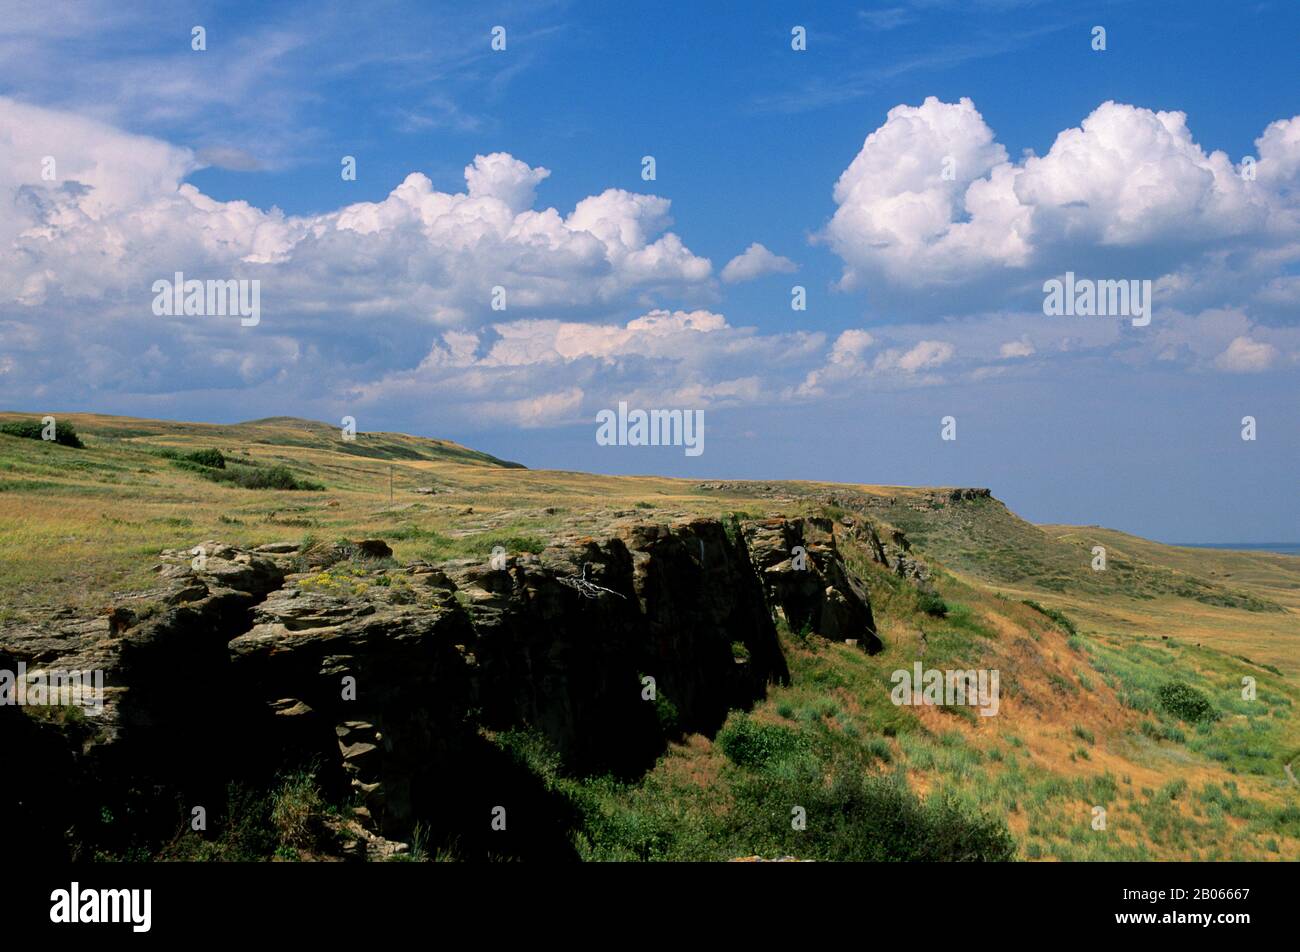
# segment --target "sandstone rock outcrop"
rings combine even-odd
[[[409,836],[415,823],[454,824],[508,790],[530,810],[545,811],[544,793],[484,739],[483,731],[526,729],[543,733],[569,770],[636,776],[680,733],[715,733],[732,708],[746,708],[789,674],[773,619],[875,650],[880,647],[866,590],[843,563],[829,519],[729,522],[697,518],[669,525],[638,521],[616,523],[605,537],[561,537],[541,553],[396,567],[383,541],[302,549],[295,543],[273,543],[248,550],[216,542],[163,553],[157,589],[123,601],[99,619],[64,618],[0,632],[0,668],[24,664],[105,672],[104,713],[58,725],[0,705],[0,724],[12,763],[34,763],[59,780],[59,795],[44,798],[10,784],[0,805],[34,840],[49,840],[107,810],[155,816],[158,838],[173,834],[177,806],[216,805],[232,782],[260,783],[285,770],[311,764],[328,792],[356,797],[356,819],[381,843]],[[793,548],[806,552],[806,567],[792,567]]]
[[[826,518],[800,518],[742,522],[742,530],[774,612],[783,617],[793,632],[808,630],[827,638],[840,641],[854,640],[872,654],[884,647],[878,636],[868,594],[861,582],[847,570],[836,546],[833,521]]]
[[[924,561],[912,554],[910,542],[901,530],[888,528],[882,540],[878,526],[866,520],[848,520],[847,528],[854,538],[865,544],[869,549],[875,562],[889,569],[897,576],[922,587],[928,584],[930,577],[929,567]]]
[[[655,707],[643,699],[645,677],[653,677],[656,695],[668,699],[676,709],[682,730],[713,733],[732,707],[745,707],[761,696],[768,681],[785,681],[789,674],[744,545],[730,538],[719,521],[704,520],[673,526],[635,524],[604,540],[582,539],[554,546],[539,556],[515,556],[497,568],[489,562],[452,564],[448,568],[472,618],[479,699],[489,727],[525,722],[543,730],[569,762],[583,769],[641,770],[648,766],[664,745]]]
[[[408,832],[423,806],[437,799],[433,792],[446,774],[455,771],[473,739],[471,685],[459,646],[474,638],[466,617],[451,597],[414,597],[405,605],[392,600],[402,587],[372,585],[364,592],[317,592],[302,584],[318,576],[293,575],[254,610],[252,628],[228,642],[233,677],[270,717],[262,717],[261,739],[280,763],[315,762],[322,771],[321,782],[352,787],[380,832]]]
[[[16,764],[31,758],[56,761],[59,766],[59,797],[49,799],[35,792],[50,783],[50,777],[40,777],[17,815],[41,831],[95,820],[94,813],[120,817],[135,809],[139,815],[137,830],[164,835],[171,830],[148,830],[152,817],[141,801],[184,791],[190,803],[207,806],[223,799],[227,784],[252,766],[250,751],[251,723],[259,710],[245,700],[231,674],[228,641],[251,624],[251,608],[282,582],[283,570],[270,558],[209,541],[189,552],[167,552],[158,570],[164,587],[134,602],[158,608],[140,620],[134,608],[124,608],[94,620],[62,620],[0,632],[0,667],[38,664],[50,670],[103,672],[103,712],[70,719],[59,728],[62,751],[51,752],[51,731],[6,733],[6,749]],[[42,848],[59,848],[63,843],[41,843]],[[0,708],[4,715],[17,708]]]

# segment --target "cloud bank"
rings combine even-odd
[[[1047,154],[1013,162],[970,100],[895,107],[833,187],[836,210],[817,238],[843,262],[839,291],[962,289],[941,323],[922,315],[867,313],[856,328],[761,330],[717,304],[721,289],[797,267],[755,242],[716,275],[673,229],[669,199],[611,187],[578,200],[567,213],[537,200],[552,171],[501,152],[474,156],[460,190],[442,191],[422,172],[412,172],[383,199],[300,216],[206,195],[186,179],[207,163],[240,164],[241,155],[199,153],[79,115],[0,99],[0,233],[0,402],[147,410],[178,398],[229,405],[231,417],[289,405],[324,417],[361,408],[378,416],[413,406],[421,419],[537,427],[582,421],[623,399],[647,406],[723,407],[833,399],[876,388],[926,387],[1014,373],[1049,377],[1064,359],[1179,368],[1198,373],[1255,374],[1294,368],[1300,360],[1300,278],[1284,271],[1300,262],[1300,117],[1273,122],[1256,141],[1258,155],[1238,162],[1196,145],[1183,115],[1108,102],[1058,136]],[[1054,268],[1109,251],[1154,269],[1158,316],[1149,333],[1136,334],[1113,322],[1044,318],[1039,284]],[[154,316],[151,283],[179,271],[191,278],[260,280],[263,319],[255,329],[222,317]]]

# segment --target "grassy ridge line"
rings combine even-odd
[[[576,523],[602,532],[612,512],[633,511],[638,502],[657,507],[659,517],[671,519],[754,506],[772,513],[779,507],[743,491],[702,491],[695,482],[654,477],[611,477],[513,468],[458,445],[395,434],[359,434],[354,444],[342,440],[337,430],[324,424],[278,418],[237,425],[195,424],[84,414],[66,414],[86,438],[86,449],[76,450],[39,441],[0,436],[0,624],[65,606],[90,614],[101,610],[114,592],[148,589],[154,583],[150,570],[158,550],[218,538],[247,546],[309,535],[326,539],[392,535],[399,558],[463,554],[480,549],[489,532],[505,538],[545,538]],[[326,485],[323,493],[301,494],[211,484],[201,473],[181,471],[158,454],[163,448],[183,452],[219,448],[230,460],[268,468],[283,466],[304,480]],[[803,494],[824,488],[825,484],[807,484],[791,490]],[[437,495],[415,495],[417,487],[435,487]],[[393,442],[423,455],[392,452]],[[0,414],[0,419],[29,418],[19,414]]]
[[[1230,577],[1205,574],[1214,560],[1181,560],[1169,547],[1117,533],[1082,531],[1053,533],[1024,521],[995,499],[984,499],[920,510],[906,506],[891,520],[908,532],[913,541],[952,566],[998,584],[1027,584],[1046,591],[1078,593],[1146,599],[1171,595],[1207,604],[1259,612],[1282,612],[1283,606],[1248,587],[1236,585]],[[1099,544],[1106,549],[1106,570],[1093,570],[1093,546]],[[1144,543],[1141,547],[1126,545],[1127,539]],[[1300,564],[1291,579],[1300,583]]]
[[[94,414],[54,414],[56,419],[69,421],[82,433],[103,440],[159,442],[163,445],[189,446],[224,441],[330,450],[378,459],[397,460],[449,460],[510,468],[522,468],[522,464],[500,459],[449,441],[386,432],[358,433],[365,441],[350,442],[340,439],[340,428],[321,422],[288,417],[272,417],[232,424],[218,424],[155,420]],[[38,419],[43,415],[0,411],[0,422]]]
[[[1092,526],[1045,525],[1039,527],[1053,539],[1075,545],[1102,544],[1115,551],[1191,575],[1200,575],[1220,584],[1242,585],[1261,595],[1290,608],[1300,608],[1300,557],[1259,550],[1239,550],[1167,545],[1116,530]]]

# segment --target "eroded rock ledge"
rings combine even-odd
[[[418,820],[442,827],[501,798],[502,787],[522,782],[483,739],[482,730],[530,728],[545,734],[569,770],[635,776],[649,767],[672,735],[716,732],[732,708],[746,708],[789,674],[776,629],[777,621],[873,651],[880,649],[867,591],[844,563],[829,519],[774,519],[728,522],[700,519],[669,525],[640,522],[616,525],[606,538],[561,538],[540,554],[396,566],[377,542],[346,551],[303,552],[290,542],[247,549],[205,541],[199,560],[189,551],[167,551],[159,567],[160,587],[95,619],[66,619],[0,632],[0,668],[103,669],[107,695],[102,716],[59,722],[0,706],[0,728],[12,763],[38,764],[40,789],[11,781],[0,795],[0,813],[15,817],[31,843],[54,841],[88,809],[119,808],[146,814],[152,802],[217,803],[230,782],[255,781],[292,766],[312,763],[327,790],[357,796],[357,820],[372,833],[404,839]],[[645,700],[651,677],[658,702]]]

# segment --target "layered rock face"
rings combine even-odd
[[[875,524],[867,521],[851,521],[845,528],[856,539],[867,545],[875,562],[891,570],[895,575],[921,587],[928,585],[930,577],[929,568],[925,562],[912,554],[910,542],[901,530],[894,528],[888,530],[883,540]]]
[[[275,763],[315,763],[320,781],[338,792],[346,785],[358,794],[373,828],[388,835],[406,832],[417,817],[438,802],[437,788],[462,762],[473,743],[474,727],[468,715],[474,701],[462,647],[474,638],[467,619],[447,588],[439,587],[431,575],[414,576],[414,586],[376,586],[371,592],[330,593],[299,584],[320,578],[319,574],[290,575],[284,588],[274,592],[253,612],[254,627],[228,642],[232,670],[244,693],[255,699],[263,713],[260,736]]]
[[[58,797],[8,783],[0,811],[20,817],[29,837],[48,840],[100,808],[144,813],[166,800],[184,806],[217,804],[231,782],[263,782],[281,771],[311,764],[328,792],[356,795],[360,823],[385,837],[406,838],[417,820],[454,834],[455,817],[480,816],[484,799],[525,784],[482,737],[482,730],[531,729],[544,734],[569,770],[634,776],[651,766],[670,736],[693,732],[713,735],[733,708],[749,707],[772,684],[789,678],[773,619],[872,650],[880,648],[866,590],[842,561],[829,520],[773,520],[738,523],[698,520],[671,525],[628,523],[615,526],[606,538],[563,538],[540,554],[499,555],[491,560],[396,566],[376,541],[325,553],[284,543],[245,550],[209,541],[193,551],[164,552],[159,587],[93,620],[66,619],[0,633],[0,669],[18,663],[105,672],[105,712],[57,724],[0,706],[0,725],[12,763],[37,763],[61,783]]]
[[[868,594],[861,582],[846,569],[835,541],[835,525],[829,518],[777,519],[744,523],[743,532],[774,612],[783,617],[793,632],[808,630],[834,640],[855,640],[872,654],[884,647],[877,634]]]
[[[3,785],[20,821],[15,828],[44,850],[61,846],[47,837],[74,824],[129,817],[142,836],[165,836],[175,831],[150,827],[157,815],[144,804],[183,792],[188,803],[207,806],[224,801],[226,784],[249,773],[258,747],[253,729],[260,711],[232,675],[228,641],[251,625],[251,609],[283,581],[284,573],[271,559],[211,542],[194,553],[166,553],[159,571],[163,587],[148,594],[154,612],[142,619],[130,607],[120,607],[98,619],[56,619],[46,624],[0,632],[0,669],[15,671],[20,662],[27,665],[29,676],[38,671],[102,671],[104,690],[102,713],[60,717],[58,708],[0,708],[13,722],[2,738],[10,763],[50,763],[50,773]]]
[[[762,592],[743,543],[729,537],[718,521],[699,521],[676,526],[633,525],[604,540],[578,540],[500,564],[452,564],[447,570],[464,596],[476,637],[473,648],[477,693],[488,727],[525,723],[541,729],[575,769],[611,769],[626,773],[644,769],[663,748],[663,733],[654,704],[646,703],[646,678],[652,678],[655,695],[672,702],[682,731],[713,734],[732,707],[746,707],[762,695],[767,682],[787,680],[788,673],[771,618],[765,610]]]

